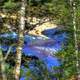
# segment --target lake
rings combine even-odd
[[[57,52],[62,49],[63,44],[65,44],[67,40],[67,34],[66,32],[62,32],[57,29],[49,29],[44,31],[41,33],[49,38],[42,37],[40,36],[28,35],[30,34],[26,35],[25,33],[24,38],[24,45],[22,50],[23,54],[30,56],[35,56],[41,60],[47,65],[48,69],[50,69],[55,66],[59,66],[60,64],[60,63],[59,59],[55,56],[56,52]],[[2,41],[4,44],[1,46],[3,51],[7,51],[9,49],[9,45],[8,44],[11,39],[13,43],[14,41],[14,43],[17,42],[18,38],[18,34],[14,32],[10,33],[8,33],[0,34],[0,39],[3,38]],[[13,53],[17,52],[16,51],[16,47],[13,47],[11,51]]]

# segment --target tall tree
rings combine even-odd
[[[1,44],[0,47],[0,80],[7,80],[7,77],[5,73],[5,63],[4,58],[2,53]],[[1,75],[2,75],[2,76],[1,77]]]
[[[72,15],[73,21],[74,34],[75,46],[75,50],[76,60],[76,64],[77,76],[77,80],[80,80],[80,75],[79,64],[78,51],[78,45],[77,41],[78,43],[77,39],[77,35],[76,30],[77,32],[76,23],[76,1],[72,0],[70,0],[70,3],[72,7],[73,13]]]
[[[22,0],[22,4],[20,14],[21,15],[20,20],[19,30],[18,37],[19,37],[17,45],[16,57],[16,61],[15,72],[15,80],[19,80],[20,74],[20,69],[21,63],[22,49],[24,41],[24,34],[25,20],[25,0]]]

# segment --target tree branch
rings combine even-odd
[[[4,58],[4,60],[6,60],[8,56],[9,55],[11,50],[14,45],[14,44],[10,46]]]

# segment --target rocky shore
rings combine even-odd
[[[45,23],[44,23],[41,25],[34,28],[33,30],[29,31],[29,34],[32,35],[38,36],[47,37],[42,34],[42,31],[49,29],[57,28],[58,26],[55,24],[51,22],[47,22]]]

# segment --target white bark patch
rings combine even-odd
[[[22,47],[18,47],[19,50],[22,50]]]
[[[23,30],[24,30],[24,29],[25,25],[24,27],[25,23],[24,17],[21,17],[20,24],[20,29]]]
[[[21,10],[25,10],[25,7],[23,6],[22,5]]]
[[[24,37],[23,34],[20,34],[19,37],[22,38]]]

